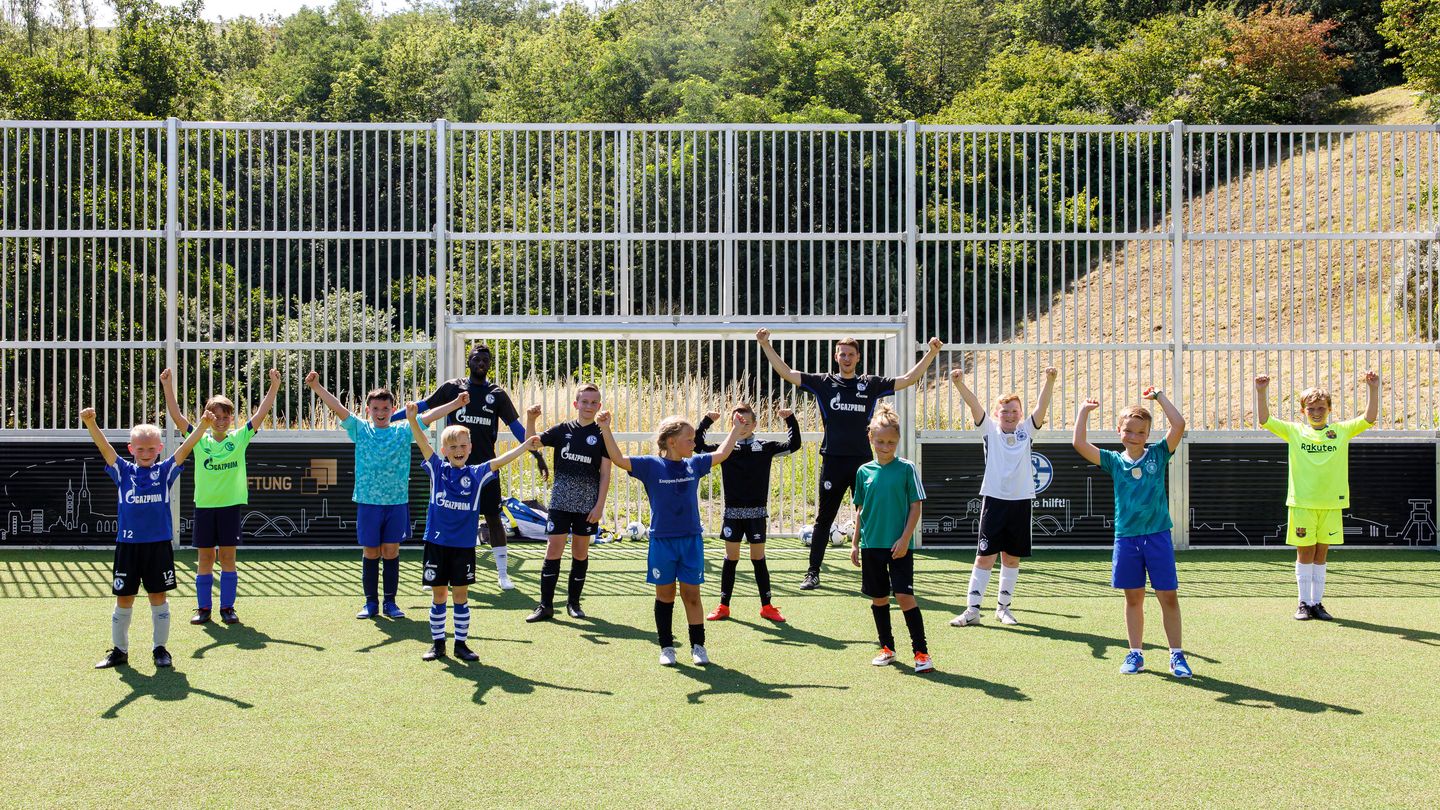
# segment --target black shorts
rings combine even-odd
[[[897,559],[892,558],[891,548],[861,548],[862,594],[872,598],[887,598],[891,593],[913,595],[914,552],[912,551]]]
[[[598,531],[598,524],[587,521],[588,514],[559,510],[554,510],[549,512],[546,531],[548,535],[569,535],[589,537],[594,537]]]
[[[1003,552],[1016,557],[1031,557],[1031,531],[1032,499],[1008,500],[984,496],[982,502],[979,524],[979,537],[976,552],[981,555],[994,555]]]
[[[869,456],[837,456],[828,455],[822,456],[819,485],[821,499],[831,498],[838,505],[847,490],[853,490],[859,468],[873,459]]]
[[[241,540],[241,518],[244,505],[233,505],[224,507],[208,508],[195,508],[192,522],[192,546],[196,548],[233,547],[239,545]]]
[[[725,542],[739,542],[743,539],[748,540],[751,545],[766,543],[767,518],[724,518],[721,534],[722,538]]]
[[[501,515],[502,494],[498,476],[493,476],[483,485],[480,492],[479,509],[480,513],[487,517]]]
[[[430,542],[425,542],[423,554],[423,582],[426,587],[445,586],[450,587],[472,585],[475,581],[476,547],[461,547],[445,546]]]
[[[173,549],[169,540],[141,543],[116,543],[114,558],[112,592],[118,596],[135,596],[142,584],[147,593],[158,593],[176,589],[176,577],[174,568]]]

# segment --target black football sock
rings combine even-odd
[[[541,593],[540,604],[545,607],[552,608],[554,603],[554,596],[558,580],[561,563],[561,559],[544,559],[540,575],[540,583]]]
[[[919,605],[908,610],[902,611],[912,642],[912,648],[915,653],[923,653],[928,654],[928,648],[926,643],[924,626]]]
[[[674,603],[656,599],[654,610],[659,646],[663,648],[674,646],[674,640],[672,622]]]
[[[578,605],[582,595],[588,571],[588,558],[580,560],[572,560],[568,583],[567,600],[569,604]]]
[[[879,644],[893,651],[895,647],[895,642],[892,629],[889,605],[872,605],[872,612],[877,630]]]
[[[770,605],[772,599],[770,574],[768,570],[768,563],[765,558],[752,560],[755,572],[756,583],[762,605]]]
[[[722,569],[722,573],[720,593],[720,602],[722,605],[729,606],[735,583],[738,560],[732,560],[728,558],[723,560]]]

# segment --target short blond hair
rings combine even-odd
[[[1124,420],[1131,418],[1141,419],[1148,426],[1153,423],[1153,416],[1149,409],[1141,405],[1131,405],[1122,410],[1117,417],[1117,427],[1123,424]]]
[[[1010,402],[1021,402],[1022,398],[1017,393],[1008,393],[1001,396],[995,401],[994,406],[997,410]]]
[[[448,425],[442,432],[440,438],[442,447],[455,443],[462,438],[468,439],[470,436],[470,431],[465,425]]]
[[[154,439],[158,440],[162,438],[162,430],[156,425],[148,423],[134,425],[130,430],[128,439],[132,442],[143,439]]]
[[[1307,407],[1313,402],[1323,400],[1328,408],[1332,407],[1332,399],[1330,394],[1327,390],[1317,387],[1309,387],[1302,391],[1299,396],[1300,403],[1302,407]]]
[[[601,393],[600,389],[594,382],[584,382],[578,386],[575,392],[576,399],[578,399],[580,394],[590,391],[594,391],[597,395]]]
[[[658,451],[663,454],[666,449],[668,441],[672,438],[682,433],[687,427],[693,431],[693,426],[682,416],[670,416],[662,420],[657,427],[655,439]]]
[[[877,408],[867,428],[867,434],[871,436],[882,430],[894,429],[898,432],[900,428],[900,422],[897,411],[887,402],[881,402]]]

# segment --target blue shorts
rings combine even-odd
[[[670,585],[677,581],[687,584],[699,585],[704,583],[703,538],[699,535],[688,537],[661,539],[651,538],[649,545],[647,583],[654,585]]]
[[[399,543],[410,537],[410,522],[408,504],[380,505],[358,503],[357,508],[357,517],[356,526],[358,542],[361,546],[369,548],[377,547],[384,543]]]
[[[1178,590],[1178,582],[1172,537],[1169,529],[1161,532],[1136,536],[1115,538],[1112,561],[1112,587],[1120,589],[1144,588],[1148,571],[1151,588],[1156,591],[1169,591]]]

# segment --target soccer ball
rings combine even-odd
[[[805,527],[801,529],[799,534],[802,541],[803,545],[807,547],[811,546],[813,539],[813,527]]]
[[[648,530],[644,525],[637,521],[632,521],[626,526],[625,535],[627,539],[638,541],[647,539],[648,535]]]
[[[853,536],[854,526],[853,522],[845,524],[843,527],[832,528],[830,535],[830,539],[831,545],[836,547],[844,545],[849,537]]]

